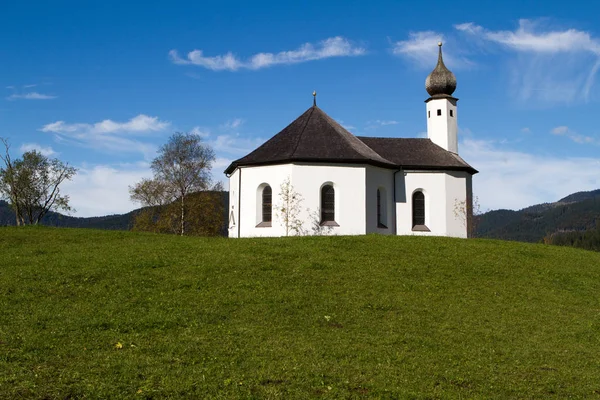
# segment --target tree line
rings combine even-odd
[[[132,201],[139,203],[144,207],[134,216],[133,230],[184,235],[194,235],[213,236],[221,234],[224,223],[224,215],[221,183],[212,183],[211,170],[215,155],[211,147],[202,141],[201,137],[195,134],[178,132],[170,136],[166,144],[162,145],[151,164],[153,178],[143,180],[130,187],[130,197]],[[6,200],[14,212],[17,225],[37,225],[49,211],[58,211],[69,212],[74,211],[69,203],[69,196],[61,192],[61,184],[73,178],[77,172],[76,168],[56,158],[51,158],[35,150],[24,152],[20,158],[12,158],[8,139],[0,138],[5,150],[0,156],[0,199]]]

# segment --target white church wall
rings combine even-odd
[[[394,170],[380,168],[371,166],[366,166],[366,233],[370,233],[393,234],[394,230],[394,205],[393,200],[394,186]],[[383,222],[388,228],[379,227],[377,219],[377,190],[381,189],[381,212]]]
[[[404,171],[396,174],[397,191],[396,208],[397,221],[396,222],[396,231],[398,235],[431,235],[440,236],[446,234],[446,206],[445,173],[433,171]],[[418,190],[422,191],[425,197],[425,224],[430,232],[418,231],[413,231],[412,220],[412,211],[413,207],[412,202],[413,193]]]
[[[467,184],[467,179],[471,177],[467,172],[455,171],[448,171],[445,175],[447,200],[446,205],[446,236],[467,238],[467,220],[464,207],[468,201]]]
[[[241,168],[242,177],[241,200],[240,227],[238,227],[240,233],[240,237],[252,237],[285,236],[285,230],[281,221],[280,216],[276,209],[276,205],[281,186],[287,177],[291,177],[291,165],[286,164],[282,165],[248,167]],[[261,227],[257,226],[260,221],[260,216],[258,216],[262,207],[261,196],[256,193],[265,186],[264,184],[271,186],[272,192],[272,222],[270,227],[266,226]],[[231,183],[234,180],[232,174]]]
[[[297,217],[304,222],[302,228],[306,234],[313,234],[314,219],[320,220],[321,187],[328,183],[333,185],[335,192],[335,221],[339,226],[324,229],[328,234],[341,235],[365,234],[365,184],[365,167],[360,165],[346,165],[342,166],[333,164],[312,165],[306,164],[284,164],[280,165],[241,168],[242,179],[241,196],[242,209],[239,218],[237,208],[239,192],[238,184],[240,169],[233,173],[230,179],[230,214],[233,210],[235,218],[239,220],[235,226],[230,225],[229,234],[232,237],[246,237],[286,236],[285,225],[278,210],[281,200],[281,186],[288,177],[295,192],[302,196],[301,210]],[[260,222],[262,199],[260,192],[266,183],[272,188],[272,226],[257,226]]]
[[[228,237],[238,237],[238,208],[239,180],[239,169],[236,169],[233,174],[229,178],[229,200],[228,223]]]
[[[328,234],[339,235],[350,235],[365,234],[366,219],[365,204],[365,166],[347,164],[343,165],[335,164],[322,164],[318,165],[301,163],[292,165],[292,180],[295,190],[303,195],[303,212],[300,217],[305,221],[304,228],[308,234],[313,234],[312,228],[315,218],[320,218],[321,187],[325,184],[332,183],[335,191],[335,221],[338,225],[326,230]]]

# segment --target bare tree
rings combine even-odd
[[[300,235],[304,234],[303,227],[303,221],[299,217],[301,210],[301,205],[304,199],[301,194],[297,192],[291,183],[290,179],[288,176],[281,185],[279,194],[280,202],[277,209],[279,216],[283,223],[285,228],[285,235],[289,236],[290,232],[294,232],[296,235]]]
[[[20,159],[12,159],[10,155],[10,145],[7,139],[1,138],[0,139],[5,148],[5,154],[0,156],[5,166],[0,169],[0,195],[8,200],[16,215],[16,225],[38,224],[48,211],[53,210],[71,211],[68,195],[61,195],[59,186],[63,181],[71,179],[75,174],[77,169],[55,158],[51,159],[36,150],[25,152]]]
[[[215,158],[214,152],[209,146],[204,144],[199,136],[195,134],[177,132],[170,137],[167,143],[159,149],[159,155],[153,160],[151,165],[154,175],[154,179],[145,179],[130,188],[131,199],[140,203],[145,206],[162,206],[177,201],[179,205],[178,210],[178,233],[182,236],[186,234],[187,211],[186,201],[191,193],[211,189],[211,176],[210,171]]]
[[[466,200],[460,201],[455,198],[454,211],[455,218],[459,220],[467,230],[467,238],[476,238],[481,214],[481,209],[478,197],[477,196],[473,199],[470,195]]]

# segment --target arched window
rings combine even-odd
[[[413,228],[418,227],[425,227],[425,197],[422,191],[417,191],[413,193],[412,199],[413,215],[412,214],[413,220]]]
[[[321,187],[321,222],[322,224],[335,221],[335,192],[333,186],[328,184]]]
[[[378,228],[387,228],[386,221],[387,223],[386,206],[386,201],[385,192],[381,189],[377,189],[377,224]]]
[[[272,219],[272,191],[271,187],[267,185],[263,188],[262,195],[262,223],[271,223]]]

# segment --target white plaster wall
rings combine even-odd
[[[371,166],[366,166],[366,233],[370,233],[393,234],[395,226],[395,209],[393,200],[394,186],[394,170],[380,168]],[[378,227],[377,214],[377,189],[383,189],[384,196],[382,196],[382,209],[385,207],[381,214],[386,216],[384,223],[388,228],[382,228]]]
[[[445,185],[446,181],[444,172],[418,171],[405,171],[396,174],[397,193],[396,208],[397,221],[396,230],[398,235],[431,235],[440,236],[446,234],[446,217],[447,211]],[[421,190],[425,196],[425,225],[429,228],[430,232],[418,232],[412,230],[412,195],[417,190]]]
[[[447,150],[458,154],[457,123],[457,107],[454,100],[444,99],[435,99],[426,102],[427,120],[427,126],[428,138],[441,147]],[[441,110],[442,116],[437,116],[437,110]],[[450,109],[453,112],[453,116],[450,116]]]
[[[278,196],[282,184],[289,175],[292,185],[291,164],[286,164],[282,165],[265,166],[249,167],[242,167],[241,170],[242,175],[240,229],[240,237],[285,236],[285,230],[282,224],[276,209],[276,205],[278,201]],[[257,211],[261,205],[256,203],[262,198],[257,193],[258,187],[265,183],[270,185],[272,190],[272,202],[273,206],[271,227],[257,227]]]
[[[280,203],[281,184],[289,177],[295,191],[303,196],[299,218],[304,221],[303,230],[308,234],[314,234],[312,229],[314,220],[320,218],[320,201],[321,187],[327,183],[332,183],[335,190],[335,221],[340,225],[331,229],[326,233],[337,235],[353,235],[369,233],[466,237],[468,231],[464,218],[459,218],[454,211],[456,203],[469,200],[471,175],[466,172],[440,171],[402,171],[395,174],[396,201],[394,205],[394,171],[370,166],[325,164],[315,165],[298,163],[281,165],[241,168],[242,179],[241,196],[241,212],[238,216],[238,198],[240,191],[238,184],[240,169],[236,170],[230,178],[230,212],[234,214],[235,224],[229,223],[229,237],[239,237],[285,236],[285,228],[277,210]],[[271,185],[273,210],[271,227],[257,227],[257,213],[260,208],[261,197],[257,195],[257,189],[265,183]],[[425,223],[431,232],[417,232],[412,230],[412,194],[417,190],[422,190],[425,196]],[[388,229],[377,228],[377,217],[376,196],[377,188],[385,189]]]
[[[229,178],[229,192],[228,231],[228,237],[238,237],[238,200],[239,186],[238,188],[239,180],[239,169],[236,169],[233,174]]]
[[[304,196],[303,208],[305,212],[302,217],[306,222],[304,228],[308,233],[312,235],[312,224],[314,219],[310,214],[320,216],[320,201],[321,187],[328,182],[333,183],[335,194],[335,220],[339,226],[331,228],[327,234],[340,235],[357,235],[366,233],[365,191],[366,167],[362,165],[319,164],[321,165],[297,163],[292,166],[293,182],[295,189]]]
[[[333,184],[335,192],[335,221],[340,225],[327,230],[328,234],[343,235],[365,234],[365,166],[359,165],[341,165],[330,164],[312,165],[299,163],[268,166],[250,167],[241,168],[242,177],[240,226],[229,229],[230,237],[238,237],[237,233],[239,228],[240,237],[285,236],[285,227],[276,206],[281,203],[280,191],[282,183],[289,177],[294,190],[303,196],[299,218],[304,221],[303,230],[308,234],[312,234],[313,219],[320,219],[320,202],[321,188],[324,184],[329,182]],[[273,210],[271,227],[257,227],[257,210],[260,210],[260,196],[257,196],[257,189],[264,183],[271,185]],[[239,169],[230,177],[230,202],[237,209],[237,196],[239,192],[237,185]]]
[[[457,171],[449,171],[445,174],[447,203],[446,204],[446,236],[467,238],[467,226],[468,220],[464,207],[467,201],[471,200],[467,196],[467,179],[471,176],[467,172]]]

